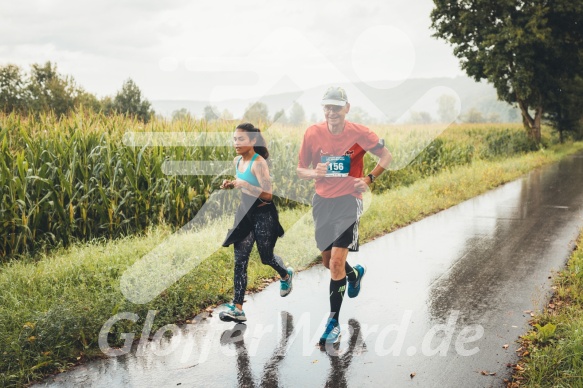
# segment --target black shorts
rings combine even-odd
[[[313,208],[312,211],[315,224],[317,248],[321,251],[326,251],[330,250],[334,247],[347,248],[351,251],[358,251],[359,247],[358,238],[358,230],[359,220],[363,210],[363,200],[350,195],[333,198],[325,198],[315,194],[312,201]]]

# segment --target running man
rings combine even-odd
[[[312,200],[317,246],[321,252],[323,265],[330,270],[330,313],[325,330],[320,339],[320,346],[337,343],[340,337],[339,314],[346,288],[348,282],[348,297],[353,298],[358,296],[366,270],[363,265],[350,266],[346,260],[349,251],[358,251],[358,227],[363,208],[362,195],[380,174],[387,169],[392,159],[390,152],[384,145],[384,141],[367,127],[344,120],[350,109],[345,90],[339,87],[331,87],[326,92],[322,100],[322,104],[326,121],[311,126],[306,130],[300,151],[297,173],[300,178],[306,180],[315,180],[316,193]],[[380,158],[378,164],[368,175],[364,176],[364,154],[371,152]]]

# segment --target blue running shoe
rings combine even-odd
[[[228,304],[226,305],[230,310],[219,312],[219,320],[226,322],[236,322],[240,323],[246,321],[246,317],[244,311],[238,308],[233,304]]]
[[[289,267],[288,266],[287,271],[289,278],[286,280],[281,279],[280,282],[280,295],[281,297],[285,297],[292,291],[293,287],[293,282],[294,272],[293,268]]]
[[[324,346],[326,344],[333,344],[337,343],[340,339],[341,335],[340,327],[338,322],[336,319],[330,318],[327,322],[325,330],[320,339],[319,344],[320,346]]]
[[[359,264],[356,264],[353,268],[356,272],[357,270],[358,275],[357,279],[353,282],[348,281],[348,289],[347,291],[349,298],[353,298],[357,297],[360,291],[361,285],[361,281],[366,272],[366,267]]]

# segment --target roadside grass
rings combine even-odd
[[[565,269],[560,272],[556,277],[553,288],[554,292],[553,297],[542,313],[535,316],[532,322],[533,329],[521,337],[521,358],[515,369],[515,373],[508,387],[583,387],[583,230],[581,230],[575,249]]]
[[[475,160],[470,164],[457,167],[426,178],[410,185],[376,195],[374,205],[363,217],[359,230],[365,241],[387,233],[437,212],[469,199],[516,178],[543,165],[555,162],[568,155],[583,149],[583,144],[578,143],[555,146],[551,149],[525,154],[521,156],[493,161]]]
[[[122,238],[114,241],[97,240],[47,254],[40,258],[15,260],[2,266],[0,276],[0,386],[23,385],[52,373],[63,371],[75,364],[93,358],[103,356],[98,347],[98,334],[103,324],[118,312],[134,312],[141,318],[137,322],[121,321],[112,328],[109,342],[113,346],[123,345],[122,333],[135,333],[138,339],[148,310],[157,310],[152,332],[169,323],[185,322],[208,307],[229,301],[232,295],[233,249],[221,248],[149,303],[141,305],[130,303],[120,291],[120,277],[128,267],[173,234],[170,226],[161,225],[148,229],[143,235]],[[436,175],[417,181],[410,185],[375,194],[361,224],[362,243],[473,197],[545,164],[555,162],[569,154],[583,150],[583,143],[571,143],[506,159],[476,160],[468,164],[444,170]],[[299,269],[311,265],[317,258],[312,235],[310,209],[306,206],[280,211],[281,220],[287,235],[278,242],[277,251],[286,262]],[[195,251],[194,239],[219,246],[232,219],[212,221],[202,240],[186,233],[176,238],[175,246],[191,246]],[[276,277],[272,268],[262,265],[255,250],[249,266],[249,289],[256,292]]]

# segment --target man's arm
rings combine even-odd
[[[379,161],[373,170],[368,174],[372,174],[376,178],[384,172],[389,166],[392,160],[392,155],[386,147],[381,148],[370,151],[380,157]],[[362,178],[356,178],[354,186],[356,192],[365,192],[372,183],[370,178],[368,175]]]
[[[327,169],[329,162],[324,163],[318,163],[314,169],[308,168],[297,167],[297,174],[300,179],[307,180],[318,179],[322,178],[326,175]]]
[[[386,147],[382,147],[377,150],[371,151],[372,153],[376,155],[380,158],[377,164],[373,170],[368,174],[372,174],[375,178],[382,174],[389,166],[392,160],[392,156],[390,152]],[[367,175],[367,181],[370,186],[370,179]]]
[[[299,161],[298,166],[296,170],[298,177],[303,180],[310,180],[319,179],[325,176],[327,169],[328,163],[320,163],[316,164],[315,168],[310,168],[313,164],[311,158],[311,146],[313,142],[309,134],[309,128],[303,138],[299,153]]]

